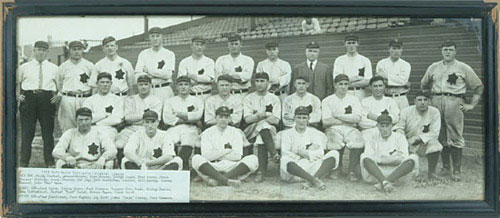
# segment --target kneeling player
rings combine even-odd
[[[339,162],[339,153],[333,149],[324,155],[324,150],[326,146],[327,138],[323,133],[313,128],[308,126],[310,110],[308,107],[300,106],[295,110],[294,115],[295,127],[282,132],[282,155],[280,170],[281,178],[286,181],[291,181],[300,178],[309,181],[303,186],[305,190],[310,187],[317,187],[321,189],[325,189],[325,185],[319,178],[337,167]]]
[[[392,131],[393,126],[392,119],[389,115],[383,114],[377,118],[377,125],[378,131],[373,131],[363,134],[365,142],[365,150],[361,157],[361,173],[364,181],[369,183],[378,182],[374,187],[378,190],[388,192],[392,192],[394,189],[393,183],[400,178],[408,174],[414,169],[418,162],[418,158],[415,154],[409,155],[408,150],[408,143],[404,134]]]
[[[243,140],[238,129],[229,125],[231,110],[223,105],[216,110],[216,125],[205,130],[201,135],[201,155],[195,155],[192,159],[192,164],[199,176],[211,186],[224,185],[230,185],[236,187],[241,186],[241,180],[257,170],[258,166],[258,161],[255,155],[242,156],[243,152]]]
[[[56,159],[56,168],[69,168],[92,169],[113,169],[113,162],[117,151],[113,142],[108,136],[96,130],[92,125],[92,111],[88,108],[79,108],[76,112],[76,122],[77,128],[73,128],[66,131],[59,140],[52,153],[53,157]]]
[[[143,124],[144,128],[135,132],[130,136],[129,140],[124,149],[124,154],[125,156],[122,162],[122,169],[160,170],[181,170],[183,162],[180,157],[175,156],[174,143],[171,136],[164,131],[158,130],[157,128],[159,124],[159,115],[154,111],[150,110],[143,113]]]

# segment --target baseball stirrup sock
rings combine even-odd
[[[223,185],[227,185],[228,179],[221,174],[212,166],[208,163],[205,163],[201,165],[198,170],[202,173],[214,179],[218,182]]]
[[[116,159],[117,159],[118,166],[121,167],[122,160],[124,156],[124,152],[123,154],[124,149],[123,148],[119,149],[121,148],[117,149]]]
[[[314,176],[315,177],[319,178],[326,174],[328,172],[335,167],[335,159],[334,157],[330,157],[326,159],[325,159],[318,170]]]
[[[140,168],[137,164],[133,162],[128,161],[123,165],[125,165],[125,169],[140,169]]]
[[[175,163],[171,163],[163,167],[163,170],[178,170],[179,168],[179,164]]]
[[[426,155],[428,162],[428,174],[430,175],[434,173],[435,173],[436,168],[438,161],[440,152],[439,151],[437,152],[430,153]]]
[[[312,175],[307,172],[302,168],[300,166],[293,162],[289,162],[287,165],[287,172],[293,175],[304,179],[311,183],[314,183],[315,179]]]
[[[373,176],[381,183],[385,180],[385,177],[378,166],[377,165],[372,159],[366,158],[363,161],[365,169],[367,170],[369,174]]]
[[[235,177],[237,177],[246,174],[250,172],[250,169],[244,163],[240,163],[234,168],[228,172],[224,175],[226,178],[231,179]]]
[[[262,172],[266,170],[267,169],[268,157],[267,149],[266,145],[262,144],[261,144],[259,145],[258,146],[258,155],[257,153],[258,161],[259,165],[257,171],[261,171]]]
[[[412,160],[405,160],[402,164],[395,169],[386,179],[386,180],[390,182],[394,182],[397,179],[409,173],[413,170],[415,166],[415,162]]]
[[[453,163],[453,171],[456,172],[458,171],[459,172],[461,171],[462,153],[462,148],[451,147],[451,156]]]
[[[263,141],[266,146],[268,151],[274,156],[275,153],[276,155],[276,151],[274,141],[272,137],[271,133],[269,129],[264,129],[259,132],[261,133],[259,133]]]
[[[253,154],[253,150],[254,146],[252,145],[248,145],[250,146],[243,147],[243,156],[245,156]]]
[[[341,148],[343,149],[338,150],[339,154],[339,165],[337,169],[337,171],[342,172],[343,168],[342,170],[343,166],[343,156],[345,149],[345,147]],[[331,150],[327,150],[327,152],[329,151]]]
[[[194,150],[194,154],[200,154],[201,156],[201,148],[199,147],[195,147]]]
[[[189,160],[191,156],[193,148],[189,146],[181,146],[181,148],[179,152],[179,155],[183,161],[183,170],[188,170],[189,168]]]
[[[360,156],[363,151],[363,149],[355,148],[353,148],[349,150],[349,159],[348,172],[355,172],[357,176],[358,174],[358,173],[356,169],[359,167],[360,157]]]
[[[451,148],[449,147],[444,147],[442,151],[441,152],[441,157],[443,165],[443,169],[444,168],[449,170],[450,168],[450,164]]]

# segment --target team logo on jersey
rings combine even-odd
[[[232,147],[230,143],[229,142],[224,145],[224,149],[232,149]]]
[[[120,68],[119,70],[115,71],[115,78],[121,80],[119,79],[124,79],[124,76],[125,72]]]
[[[309,149],[310,146],[312,146],[312,143],[308,144],[305,145],[307,151],[308,148]]]
[[[312,105],[309,105],[306,107],[309,111],[309,113],[312,113],[313,107],[312,109]]]
[[[456,85],[456,84],[458,77],[455,73],[448,75],[448,79],[447,82],[451,84],[449,85]]]
[[[389,115],[389,113],[387,109],[386,109],[380,113],[382,114],[380,115]]]
[[[428,133],[429,131],[430,123],[428,124],[423,126],[423,133]]]
[[[235,72],[242,72],[242,68],[243,67],[239,66],[235,68]]]
[[[106,106],[105,111],[107,113],[112,113],[113,109],[113,106],[111,105],[107,107]]]
[[[349,105],[343,109],[345,109],[345,114],[352,114],[352,107]]]
[[[89,78],[89,77],[86,73],[82,73],[81,75],[80,73],[80,79],[81,83],[87,83],[87,82]]]
[[[273,111],[273,107],[272,104],[268,104],[270,105],[266,105],[265,112],[272,112]]]
[[[364,77],[365,73],[365,67],[358,69],[358,75]]]
[[[162,69],[164,67],[165,63],[165,61],[163,60],[159,61],[158,64],[157,69]]]
[[[203,68],[198,71],[198,75],[202,75],[204,73],[204,69]]]
[[[88,154],[93,155],[99,154],[98,153],[98,146],[94,143],[92,143],[92,144],[88,146]]]
[[[159,146],[158,148],[153,150],[154,154],[153,153],[153,157],[158,158],[162,156],[162,150]]]
[[[187,107],[188,112],[190,112],[194,111],[195,108],[194,105],[190,105],[192,106]]]

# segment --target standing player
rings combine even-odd
[[[242,54],[241,51],[242,45],[242,41],[241,36],[237,35],[231,35],[228,39],[228,47],[230,54],[225,55],[221,56],[216,60],[215,65],[215,75],[218,79],[218,77],[223,74],[227,74],[231,76],[233,80],[233,87],[232,94],[237,94],[238,97],[242,98],[248,94],[249,89],[251,85],[250,80],[251,80],[254,68],[254,60],[250,57]]]
[[[310,83],[310,85],[307,91],[317,96],[322,100],[333,92],[333,78],[329,72],[331,72],[331,69],[328,65],[321,62],[318,59],[320,51],[320,47],[318,43],[312,42],[307,45],[305,49],[306,61],[303,62],[295,66],[292,70],[291,81],[295,81],[295,78],[300,77],[307,77]],[[296,92],[292,82],[290,89],[290,93]]]
[[[276,162],[278,162],[280,157],[276,150],[275,144],[273,138],[276,134],[276,126],[280,122],[281,108],[281,104],[279,98],[273,94],[272,94],[267,91],[269,82],[269,75],[265,73],[256,73],[255,78],[255,83],[256,91],[246,96],[244,100],[244,116],[245,122],[250,125],[244,130],[245,134],[249,140],[255,139],[255,143],[258,147],[258,154],[259,166],[255,180],[257,182],[262,182],[264,171],[267,169],[268,151],[271,155],[272,159]]]
[[[377,123],[376,121],[378,116],[382,114],[386,114],[391,116],[394,125],[399,121],[399,115],[400,111],[398,106],[396,102],[392,98],[384,96],[385,91],[385,87],[384,78],[379,76],[375,76],[370,79],[369,85],[372,92],[372,96],[364,98],[361,102],[363,109],[363,116],[361,122],[359,122],[359,126],[364,130],[375,129]]]
[[[428,163],[428,179],[435,179],[438,177],[434,174],[439,158],[439,154],[443,147],[438,140],[441,126],[441,117],[438,109],[429,105],[430,103],[430,93],[428,92],[419,91],[415,97],[415,105],[407,107],[401,111],[400,120],[394,128],[398,132],[405,134],[408,139],[409,147],[411,153],[415,153],[421,156],[426,156]]]
[[[376,70],[376,74],[382,77],[387,80],[387,86],[385,90],[385,95],[394,99],[398,105],[400,110],[404,108],[409,106],[408,100],[406,96],[409,90],[409,85],[408,81],[410,76],[411,69],[411,65],[407,62],[400,58],[403,50],[403,44],[400,40],[394,39],[389,42],[389,57],[381,60],[377,63]]]
[[[178,71],[178,76],[188,76],[191,80],[191,87],[190,94],[196,96],[200,96],[204,102],[210,95],[212,91],[212,84],[214,77],[214,70],[215,64],[213,60],[209,58],[204,55],[204,51],[206,47],[206,40],[200,37],[193,37],[191,43],[192,55],[183,59],[179,64]]]
[[[171,85],[175,66],[175,54],[171,51],[163,47],[163,36],[159,27],[154,27],[149,30],[149,40],[151,43],[152,47],[141,51],[138,57],[135,70],[137,78],[140,75],[149,75],[152,79],[152,93],[164,102],[168,98],[174,95]]]
[[[265,45],[266,51],[268,58],[258,63],[256,70],[257,73],[264,72],[269,74],[270,80],[270,87],[269,92],[270,92],[278,96],[283,100],[286,96],[286,91],[290,82],[291,76],[291,67],[289,63],[279,58],[279,48],[277,43],[273,42],[270,42]]]
[[[103,51],[106,55],[103,59],[99,60],[95,65],[97,73],[105,72],[112,74],[112,80],[111,93],[116,95],[125,97],[125,96],[134,94],[134,90],[135,80],[134,70],[132,64],[127,60],[121,57],[117,53],[118,47],[115,37],[109,36],[102,40]],[[91,78],[91,85],[95,84],[97,74]]]
[[[51,154],[54,147],[54,140],[53,136],[56,105],[60,100],[60,96],[56,95],[57,91],[57,81],[56,79],[58,67],[54,64],[46,60],[49,48],[49,44],[44,41],[35,41],[33,52],[35,57],[32,61],[22,64],[17,71],[17,83],[16,88],[18,99],[20,103],[19,109],[21,121],[22,138],[21,139],[21,148],[20,167],[27,167],[30,161],[32,149],[32,144],[35,134],[35,130],[37,119],[41,127],[43,143],[43,152],[45,164],[49,167],[54,167],[54,160]]]
[[[183,159],[183,170],[189,170],[189,160],[193,149],[199,141],[199,136],[202,116],[204,108],[203,101],[199,98],[190,95],[189,92],[191,79],[185,75],[177,78],[176,83],[178,95],[170,98],[164,102],[163,111],[163,122],[170,127],[166,132],[175,137],[173,142],[182,144],[178,155]]]
[[[317,128],[319,128],[320,123],[321,119],[321,100],[316,96],[306,91],[308,90],[310,84],[308,78],[303,76],[296,77],[294,82],[295,92],[291,95],[287,96],[283,102],[283,107],[282,120],[285,128],[292,128],[295,124],[295,116],[294,111],[300,106],[304,106],[310,110],[309,119],[310,117],[308,124]]]
[[[314,128],[308,127],[309,116],[310,112],[309,108],[302,106],[300,106],[294,110],[294,116],[296,125],[292,128],[282,132],[283,137],[282,146],[282,152],[283,156],[281,160],[280,172],[282,180],[289,181],[299,178],[304,179],[308,182],[303,187],[306,189],[314,186],[322,189],[326,188],[325,184],[319,179],[324,175],[338,166],[339,160],[339,153],[334,150],[324,154],[324,151],[326,147],[327,137],[321,132]]]
[[[216,109],[216,116],[217,124],[205,130],[201,135],[201,155],[197,154],[193,156],[192,161],[193,167],[201,178],[211,186],[226,185],[237,187],[241,185],[241,179],[245,178],[252,173],[259,167],[256,155],[248,155],[243,158],[243,141],[238,129],[229,125],[231,112],[228,107],[223,106]]]
[[[366,97],[365,89],[368,85],[369,81],[372,76],[372,66],[370,60],[364,56],[358,53],[357,49],[359,45],[359,37],[355,35],[349,34],[344,39],[344,45],[347,51],[347,53],[343,55],[336,58],[334,62],[333,71],[333,78],[340,74],[344,74],[348,76],[349,80],[348,94],[352,95],[357,96],[360,101]]]
[[[123,159],[121,169],[128,169],[153,170],[182,170],[182,159],[175,155],[175,150],[174,143],[171,136],[164,131],[158,130],[157,128],[159,124],[159,118],[158,113],[152,110],[149,110],[143,113],[143,128],[133,133],[130,137],[124,149],[125,158]]]
[[[450,155],[453,162],[453,171],[452,178],[457,181],[460,180],[462,153],[462,149],[465,145],[465,141],[463,136],[464,112],[470,111],[478,104],[484,89],[484,87],[481,81],[470,66],[462,62],[455,59],[456,51],[456,44],[451,41],[447,41],[442,44],[441,49],[443,60],[432,64],[428,68],[421,81],[421,85],[422,89],[431,89],[433,95],[432,100],[432,105],[438,108],[441,113],[442,122],[441,129],[442,133],[440,134],[442,138],[441,143],[444,147],[442,151],[441,156],[443,163],[443,174],[447,175],[451,175],[450,159]],[[475,91],[470,104],[465,103],[466,85]]]
[[[113,169],[113,160],[116,154],[116,149],[111,139],[106,134],[97,130],[92,125],[92,111],[88,108],[83,107],[76,110],[75,117],[77,128],[66,130],[60,138],[52,153],[53,157],[57,159],[56,164],[56,168],[69,168],[92,169]]]
[[[73,41],[69,43],[69,54],[70,58],[59,66],[58,77],[57,81],[58,89],[62,96],[58,114],[58,120],[62,133],[69,129],[76,127],[75,118],[75,111],[82,106],[83,101],[92,95],[92,89],[90,85],[90,79],[95,73],[95,67],[91,62],[83,58],[83,44],[79,41]]]
[[[349,81],[349,77],[344,74],[340,74],[335,77],[335,93],[326,98],[322,102],[322,121],[325,132],[328,138],[327,149],[330,150],[338,150],[340,154],[339,161],[340,159],[338,174],[342,174],[342,157],[346,146],[349,150],[349,164],[348,169],[349,177],[349,181],[354,182],[359,181],[358,177],[359,173],[358,172],[360,156],[363,151],[364,145],[362,138],[361,133],[357,128],[357,124],[361,121],[362,113],[362,107],[357,97],[351,95],[347,95]]]

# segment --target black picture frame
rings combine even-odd
[[[284,215],[307,216],[342,215],[391,215],[470,216],[499,216],[498,140],[497,51],[497,33],[490,13],[495,4],[478,1],[421,1],[393,0],[389,1],[343,0],[338,1],[330,0],[318,1],[308,0],[296,1],[286,0],[282,1],[246,0],[230,1],[226,0],[194,1],[179,0],[163,1],[116,0],[104,1],[95,0],[51,1],[20,0],[14,3],[4,3],[3,50],[3,94],[2,155],[3,205],[5,216],[67,215],[71,214],[87,216],[92,215],[159,215],[163,214],[183,216],[188,215],[198,216],[217,215]],[[17,59],[16,50],[16,18],[23,16],[97,15],[146,15],[293,15],[298,16],[310,14],[325,15],[406,16],[424,18],[438,17],[443,18],[482,18],[483,52],[485,92],[483,96],[485,104],[484,111],[485,117],[485,196],[484,201],[363,201],[348,202],[344,201],[270,202],[249,202],[169,204],[116,204],[112,205],[98,204],[16,204],[16,124],[15,71]]]

